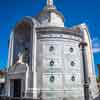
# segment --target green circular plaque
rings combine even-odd
[[[54,82],[55,78],[56,77],[52,76],[50,78],[50,82]]]

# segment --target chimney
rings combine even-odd
[[[98,75],[100,78],[100,64],[98,64]]]

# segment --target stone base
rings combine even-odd
[[[0,96],[0,100],[40,100],[38,99],[27,98],[17,97],[12,97],[4,96]]]
[[[28,98],[38,99],[37,92],[36,93],[33,89],[31,90],[32,89],[28,90],[25,92],[25,96],[23,97]]]

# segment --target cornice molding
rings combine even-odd
[[[82,33],[79,33],[71,29],[63,28],[65,27],[40,27],[36,28],[37,33],[44,34],[48,34],[52,33],[59,34],[61,33],[62,34],[70,35],[80,37],[82,38],[83,37]]]

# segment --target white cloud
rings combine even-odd
[[[93,53],[100,53],[100,48],[93,48]]]
[[[93,52],[96,53],[100,53],[100,39],[98,38],[93,38],[92,42]]]

